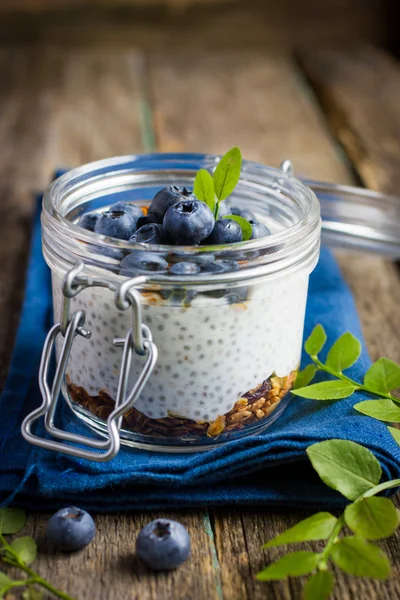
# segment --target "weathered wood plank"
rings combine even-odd
[[[400,108],[398,100],[400,93],[400,65],[391,55],[368,46],[364,46],[347,50],[333,49],[301,54],[301,61],[336,135],[340,140],[366,186],[373,189],[398,194],[400,189]]]
[[[30,235],[30,224],[35,194],[41,189],[50,176],[49,157],[51,134],[52,95],[44,80],[42,66],[43,53],[33,48],[21,50],[11,48],[0,52],[0,209],[1,236],[0,241],[0,389],[3,384],[7,369],[19,315],[19,309],[24,291],[25,268]]]
[[[277,165],[285,158],[293,159],[297,172],[305,176],[342,182],[352,182],[351,171],[338,152],[324,119],[299,71],[288,58],[259,52],[249,54],[237,52],[229,55],[171,57],[153,56],[150,61],[151,95],[154,99],[156,136],[159,149],[165,151],[190,151],[223,152],[233,145],[239,145],[246,157]],[[230,600],[241,598],[254,600],[279,597],[287,599],[300,597],[300,585],[295,581],[266,585],[254,581],[254,574],[270,560],[281,555],[280,549],[261,553],[260,544],[306,516],[304,512],[256,510],[213,510],[213,522],[221,573],[224,598]],[[399,337],[393,334],[393,327],[399,319],[399,310],[395,298],[400,292],[400,282],[395,266],[377,257],[369,258],[345,254],[340,261],[355,294],[368,345],[374,356],[386,353],[398,359],[400,351]],[[395,579],[386,585],[349,580],[338,573],[338,586],[334,597],[341,600],[355,597],[384,598],[388,600],[400,591]],[[384,546],[390,551],[399,546],[399,535]],[[198,90],[191,94],[187,90]]]

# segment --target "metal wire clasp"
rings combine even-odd
[[[45,341],[39,371],[39,385],[43,401],[41,406],[24,419],[21,430],[25,439],[32,444],[51,450],[99,462],[111,460],[118,453],[120,446],[120,438],[119,433],[123,416],[133,405],[143,389],[155,366],[158,354],[149,328],[141,322],[141,313],[140,296],[134,288],[145,281],[146,277],[139,277],[125,281],[119,288],[101,279],[91,279],[82,275],[84,264],[80,262],[67,273],[64,279],[62,289],[64,297],[61,320],[51,328]],[[55,415],[74,339],[78,334],[89,339],[92,332],[83,328],[85,321],[85,313],[81,309],[70,315],[70,299],[85,289],[93,286],[105,287],[116,292],[115,303],[118,309],[125,310],[131,307],[133,314],[133,324],[124,338],[115,339],[113,343],[118,347],[123,347],[123,353],[115,408],[107,420],[107,440],[98,440],[59,429],[54,424]],[[51,389],[48,383],[48,373],[51,356],[56,339],[60,333],[64,338]],[[128,392],[128,384],[134,351],[137,355],[147,356],[145,364],[132,389]],[[84,445],[94,450],[89,450],[61,442],[41,437],[32,433],[32,424],[43,416],[46,431],[54,437],[64,441]]]

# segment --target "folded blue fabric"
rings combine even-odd
[[[400,477],[400,450],[384,424],[359,414],[351,407],[362,398],[360,394],[345,400],[319,403],[293,397],[284,413],[271,428],[261,435],[245,438],[206,452],[187,454],[164,454],[122,448],[117,458],[109,463],[94,463],[35,448],[25,442],[20,433],[20,425],[24,416],[41,402],[36,378],[43,342],[52,319],[50,281],[50,273],[41,255],[39,206],[35,219],[23,310],[8,379],[0,399],[0,502],[9,502],[29,508],[53,509],[69,501],[93,511],[118,511],[136,508],[145,509],[225,504],[258,504],[317,507],[338,506],[344,502],[342,497],[322,484],[308,462],[305,451],[308,446],[319,441],[334,438],[349,439],[364,445],[374,452],[382,466],[384,479]],[[331,342],[347,330],[361,339],[361,329],[352,297],[330,252],[323,248],[318,266],[311,276],[305,330],[307,336],[317,323],[322,323]],[[359,361],[348,373],[356,379],[362,378],[370,363],[365,348]],[[73,418],[65,405],[63,412],[64,424],[69,430],[87,434],[87,429]],[[44,434],[40,424],[39,433]]]

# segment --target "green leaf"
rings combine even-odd
[[[391,434],[397,443],[400,445],[400,430],[396,428],[388,426],[388,429]]]
[[[345,512],[345,520],[347,524],[354,533],[367,539],[374,540],[385,538],[393,534],[399,525],[399,514],[391,500],[383,497],[371,497],[365,498],[346,507]]]
[[[350,382],[339,380],[328,380],[295,390],[291,390],[293,394],[304,398],[316,400],[336,400],[346,398],[352,395],[356,388]]]
[[[22,599],[25,600],[43,600],[44,595],[42,591],[36,589],[32,586],[27,586],[29,587],[23,591],[22,595]]]
[[[335,564],[346,573],[357,576],[362,576],[380,579],[386,579],[390,576],[391,570],[388,558],[384,552],[377,547],[362,538],[354,537],[345,537],[340,540],[333,546],[331,555]]]
[[[271,564],[265,569],[257,574],[256,578],[261,581],[278,580],[283,579],[289,576],[301,576],[309,573],[317,566],[319,559],[319,554],[308,551],[298,551],[286,555],[282,557],[275,562]]]
[[[242,158],[241,153],[238,147],[234,147],[225,154],[218,163],[213,175],[213,179],[215,194],[220,201],[228,197],[234,189],[239,181],[242,163]]]
[[[12,581],[5,573],[1,572],[0,573],[0,598],[3,598],[4,596],[5,591],[12,582]]]
[[[381,467],[375,456],[368,450],[359,444],[345,440],[334,439],[317,443],[307,448],[307,454],[313,466],[325,484],[339,492],[350,500],[355,500],[365,492],[378,484],[382,473]]]
[[[363,414],[374,418],[381,421],[396,423],[400,423],[400,406],[390,400],[383,399],[381,400],[367,400],[354,405],[354,409]]]
[[[240,226],[242,230],[242,237],[243,241],[246,241],[250,239],[252,234],[252,225],[244,218],[240,216],[236,215],[227,215],[223,217],[223,218],[232,220],[237,222]]]
[[[303,600],[326,600],[330,595],[334,586],[334,575],[329,571],[325,570],[321,570],[310,576],[303,589]]]
[[[386,358],[380,358],[372,365],[365,375],[364,380],[364,384],[372,390],[387,393],[400,387],[400,365]]]
[[[27,564],[33,563],[36,558],[37,552],[37,545],[34,539],[29,536],[25,536],[16,539],[10,544],[11,548],[18,554],[19,558]]]
[[[354,337],[351,333],[347,332],[340,337],[333,345],[329,351],[326,362],[327,366],[339,373],[353,365],[357,360],[361,353],[361,344],[358,339]]]
[[[215,197],[213,179],[211,175],[208,171],[204,169],[200,169],[197,173],[194,182],[194,193],[199,200],[207,204],[207,205],[214,214],[215,206]]]
[[[7,508],[0,508],[0,533],[7,534],[11,534],[15,533],[19,531],[25,526],[26,522],[26,515],[24,510],[16,508]]]
[[[311,382],[315,375],[317,371],[317,367],[312,364],[308,364],[303,370],[298,372],[297,376],[294,383],[293,389],[298,389],[307,386]]]
[[[325,344],[327,337],[324,328],[319,323],[314,329],[305,343],[305,349],[307,353],[311,356],[316,356],[321,351]]]
[[[334,527],[337,520],[334,516],[327,512],[321,512],[301,521],[281,534],[271,540],[262,547],[266,548],[283,545],[291,543],[307,541],[324,540],[328,538]]]

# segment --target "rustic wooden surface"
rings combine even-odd
[[[1,0],[0,5],[0,42],[14,40],[39,40],[70,47],[74,44],[89,45],[94,43],[102,46],[134,44],[147,49],[162,48],[169,52],[172,47],[179,50],[184,46],[203,49],[218,48],[237,48],[269,44],[275,48],[277,44],[292,47],[297,44],[330,43],[342,44],[362,40],[384,44],[388,43],[392,35],[392,23],[389,9],[394,0],[368,0],[326,0],[322,3],[318,0],[281,0],[277,2],[273,0],[69,0],[69,8],[64,10],[68,0]],[[23,10],[25,4],[31,10]]]
[[[396,178],[395,139],[386,145],[393,78],[380,78],[379,93],[386,115],[381,126],[371,103],[359,101],[356,83],[344,55],[336,61],[324,54],[305,57],[303,62],[319,97],[315,97],[306,76],[290,56],[263,51],[186,55],[144,54],[139,50],[105,51],[76,49],[74,53],[52,48],[30,47],[4,50],[0,54],[0,265],[0,386],[4,380],[18,318],[34,193],[44,185],[55,165],[75,165],[104,156],[155,149],[223,152],[233,144],[239,144],[247,157],[275,165],[290,156],[298,174],[348,183],[354,181],[353,167],[365,181],[378,188],[388,188],[379,148],[386,149],[393,158],[386,164]],[[76,556],[51,555],[43,541],[36,567],[47,578],[79,600],[187,600],[259,600],[267,598],[300,599],[300,586],[297,580],[272,584],[257,583],[253,576],[264,564],[280,555],[281,550],[260,551],[260,544],[308,514],[304,512],[256,508],[205,508],[194,511],[157,511],[157,515],[171,516],[186,524],[191,534],[194,554],[188,563],[174,573],[154,575],[137,562],[132,554],[138,529],[156,515],[136,512],[128,515],[96,516],[98,534],[94,543]],[[367,343],[373,358],[383,354],[400,361],[399,311],[400,283],[398,267],[378,257],[340,256],[342,267],[355,295]],[[390,600],[400,596],[400,534],[381,544],[394,562],[393,580],[386,583],[348,578],[338,573],[335,600]],[[369,49],[364,69],[380,64],[398,78],[397,64]],[[41,540],[48,515],[30,514],[28,530]],[[346,127],[365,145],[361,156],[346,146]],[[339,147],[338,139],[348,148],[348,159]],[[372,134],[363,127],[374,117]],[[333,114],[344,115],[338,126]],[[363,167],[367,151],[369,169]],[[320,97],[328,118],[318,104]],[[360,81],[369,84],[369,76]]]

